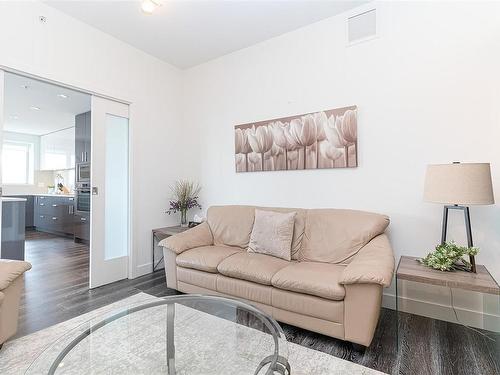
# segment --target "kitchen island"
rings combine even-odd
[[[75,198],[74,194],[33,193],[28,195],[8,195],[17,198],[23,198],[26,200],[25,223],[26,228],[72,238],[74,234],[75,208],[74,204]]]
[[[27,199],[15,197],[2,197],[2,212],[1,235],[1,239],[0,258],[7,259],[24,260],[25,254],[25,209]]]

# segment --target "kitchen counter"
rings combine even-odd
[[[2,202],[26,202],[27,200],[26,198],[22,198],[6,197],[2,197]]]
[[[76,195],[72,193],[68,194],[63,194],[45,193],[31,193],[29,194],[9,194],[7,195],[11,197],[20,196],[39,196],[58,197],[70,197],[70,198],[75,196]]]

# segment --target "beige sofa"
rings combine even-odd
[[[327,209],[257,208],[283,212],[296,212],[292,245],[292,262],[263,254],[246,252],[253,226],[256,206],[215,206],[208,209],[207,221],[194,228],[163,240],[160,244],[163,248],[167,286],[182,292],[223,295],[245,299],[280,321],[333,337],[367,346],[371,343],[378,319],[381,305],[382,289],[390,285],[394,269],[394,257],[389,241],[384,232],[389,223],[388,216],[353,210]]]
[[[19,305],[24,283],[24,273],[31,268],[31,264],[25,261],[7,260],[0,260],[0,348],[6,340],[12,336],[17,332],[19,308]]]

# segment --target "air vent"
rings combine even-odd
[[[347,19],[347,28],[348,44],[353,44],[374,38],[377,34],[376,15],[376,9],[372,9],[362,13],[352,16]]]

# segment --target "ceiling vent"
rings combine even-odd
[[[375,38],[377,35],[376,9],[372,9],[352,16],[347,19],[347,29],[348,45],[356,44],[356,43],[369,40]]]

